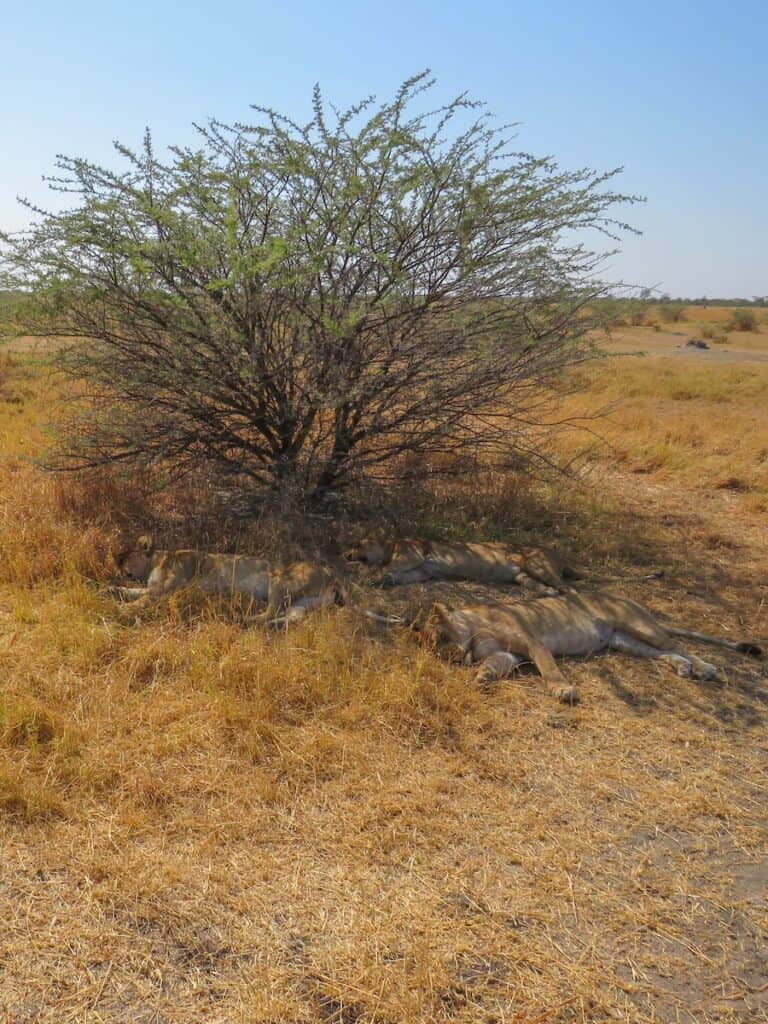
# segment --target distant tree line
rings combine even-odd
[[[608,296],[598,297],[594,303],[595,312],[601,314],[607,324],[614,327],[653,325],[677,323],[691,318],[686,315],[686,310],[702,309],[711,306],[732,309],[726,330],[751,331],[759,329],[760,320],[754,309],[768,308],[768,298],[754,297],[750,300],[739,299],[690,299],[672,298],[666,294],[659,296],[642,293],[638,296],[626,297]]]
[[[623,306],[629,308],[636,306],[657,306],[671,303],[684,306],[715,307],[730,307],[741,306],[762,308],[768,306],[768,295],[762,296],[753,296],[749,299],[742,297],[732,297],[728,298],[720,297],[712,298],[704,296],[694,298],[686,297],[673,297],[668,293],[659,293],[653,292],[649,289],[641,289],[637,295],[629,296],[620,296],[610,295],[606,296],[599,301],[607,305]]]
[[[768,296],[753,296],[750,300],[742,297],[722,298],[710,298],[706,297],[690,298],[671,298],[667,293],[657,297],[651,296],[642,300],[650,304],[659,304],[671,302],[678,303],[682,305],[699,306],[705,307],[710,306],[728,307],[741,306],[768,307]]]

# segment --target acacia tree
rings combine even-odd
[[[500,463],[539,452],[547,402],[564,384],[563,371],[591,355],[589,302],[603,291],[595,276],[602,257],[575,240],[582,229],[594,228],[612,237],[625,226],[608,217],[613,204],[629,200],[605,187],[615,172],[561,171],[553,161],[514,151],[507,128],[494,128],[486,109],[464,97],[426,113],[416,110],[434,81],[424,73],[404,83],[391,102],[378,105],[370,98],[344,112],[328,111],[316,88],[312,119],[305,127],[270,109],[255,108],[257,123],[228,125],[215,120],[197,128],[199,144],[159,158],[148,132],[139,152],[115,145],[125,164],[118,172],[82,159],[60,157],[52,188],[74,194],[75,204],[63,213],[30,209],[37,215],[29,231],[2,238],[5,287],[23,290],[29,300],[12,313],[15,331],[66,338],[55,359],[86,399],[60,438],[58,465],[80,468],[122,463],[157,464],[178,474],[203,464],[261,487],[292,487],[302,498],[321,498],[365,474],[386,479],[403,453],[463,452]]]

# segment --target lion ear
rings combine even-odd
[[[149,553],[154,549],[154,541],[151,535],[146,534],[139,537],[135,546],[140,550]]]

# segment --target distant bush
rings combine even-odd
[[[727,329],[724,326],[710,323],[702,325],[700,332],[703,337],[717,344],[726,344],[729,340]]]
[[[728,325],[731,330],[747,332],[757,330],[758,326],[758,320],[756,315],[752,310],[746,309],[738,309],[733,311]]]
[[[666,323],[677,323],[685,320],[686,318],[684,306],[676,303],[672,304],[663,304],[659,306],[659,314],[662,321]]]
[[[594,303],[595,307],[602,316],[604,324],[610,327],[642,326],[647,323],[648,308],[645,302],[634,299],[615,298],[605,297]]]

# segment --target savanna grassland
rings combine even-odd
[[[294,526],[227,516],[202,483],[158,491],[104,477],[89,484],[48,476],[29,461],[46,449],[44,426],[57,391],[39,355],[22,342],[0,370],[0,894],[0,1021],[25,1022],[438,1022],[757,1021],[768,1020],[766,811],[768,780],[766,663],[699,650],[724,670],[716,684],[680,679],[661,664],[604,655],[564,664],[584,693],[580,707],[560,708],[527,671],[483,694],[471,688],[471,670],[441,662],[410,637],[368,622],[352,606],[315,615],[284,635],[243,628],[232,610],[185,594],[137,625],[122,625],[105,590],[120,546],[138,531],[153,529],[164,543],[268,553],[336,555],[330,519]],[[466,537],[555,543],[575,565],[601,574],[664,568],[662,580],[613,584],[666,618],[731,639],[768,640],[768,329],[728,330],[729,310],[687,308],[683,319],[619,327],[567,413],[606,411],[605,417],[562,441],[564,452],[577,457],[577,481],[536,484],[495,476],[430,485],[401,517],[410,528]],[[680,348],[709,323],[719,327],[707,353]]]

